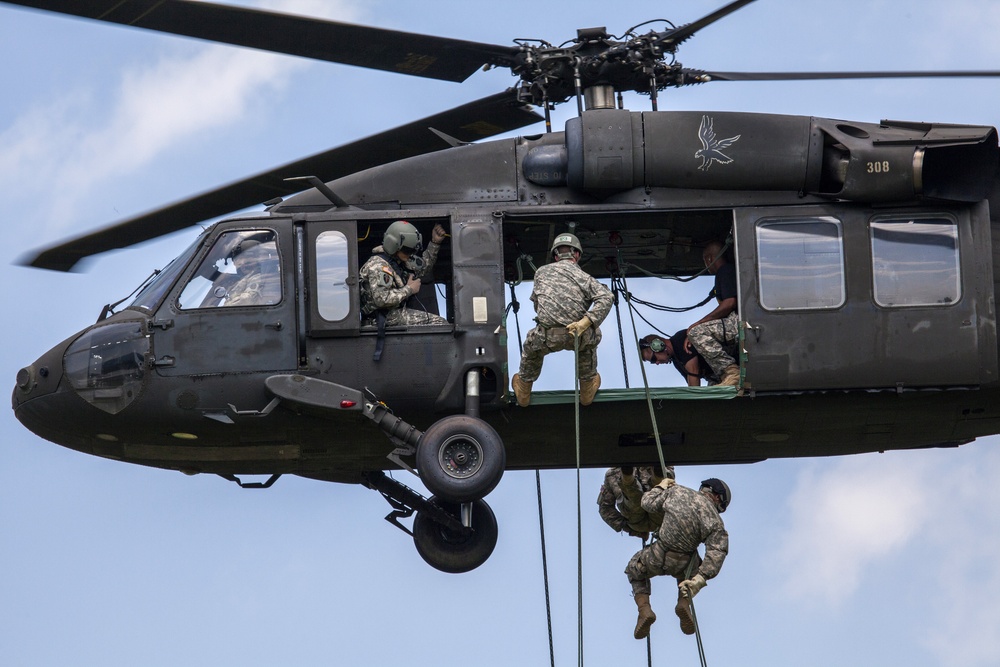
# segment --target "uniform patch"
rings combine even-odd
[[[381,281],[384,286],[388,287],[394,285],[394,277],[393,273],[390,269],[386,269],[386,272],[381,274]]]

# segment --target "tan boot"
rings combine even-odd
[[[688,598],[680,597],[675,608],[675,612],[680,621],[680,630],[686,635],[691,635],[695,633],[695,624],[690,609],[690,601]]]
[[[740,367],[736,364],[732,364],[722,372],[718,386],[738,386],[740,381]]]
[[[580,401],[581,405],[586,406],[590,405],[593,401],[598,390],[601,384],[601,379],[599,374],[595,374],[595,376],[587,380],[580,380]]]
[[[532,382],[528,382],[522,381],[519,374],[514,374],[511,381],[512,387],[516,398],[517,404],[521,407],[527,407],[530,403]]]
[[[638,608],[638,618],[634,633],[635,640],[646,638],[649,634],[651,626],[656,621],[656,616],[650,605],[649,594],[636,593],[634,599]]]

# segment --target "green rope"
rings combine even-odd
[[[580,411],[579,355],[579,337],[574,335],[574,371],[576,462],[577,500],[578,560],[578,666],[583,667],[584,662],[583,584],[582,565],[582,504],[581,481]]]
[[[550,667],[555,667],[554,644],[551,610],[551,603],[547,561],[547,553],[545,535],[540,469],[535,469],[536,489],[538,512],[545,603],[550,661]],[[514,313],[519,352],[523,354],[523,345],[518,314],[519,306],[516,296],[515,287],[517,283],[509,282],[511,297],[511,302],[504,311],[501,329],[506,330],[506,322],[508,314],[512,309]],[[519,273],[520,275],[520,263],[518,263]]]

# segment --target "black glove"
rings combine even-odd
[[[634,471],[634,466],[621,466],[621,471],[623,475],[627,475],[629,476],[633,475]]]

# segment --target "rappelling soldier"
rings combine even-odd
[[[702,481],[698,491],[676,484],[671,478],[666,478],[642,496],[641,507],[650,514],[661,513],[663,518],[655,540],[634,555],[625,569],[638,610],[638,617],[634,633],[636,639],[646,638],[656,617],[650,606],[651,577],[671,574],[678,582],[678,597],[675,609],[683,634],[693,634],[696,630],[690,602],[692,598],[720,571],[729,549],[729,537],[720,515],[730,505],[731,493],[728,486],[721,480],[713,478]],[[699,558],[697,547],[705,543],[705,559]]]
[[[607,470],[597,500],[600,516],[613,530],[646,540],[651,532],[658,530],[662,522],[662,514],[651,515],[641,507],[641,499],[643,494],[661,482],[664,476],[657,465],[636,467],[628,466],[614,467]],[[673,466],[667,466],[665,477],[674,478]]]
[[[577,369],[580,382],[580,403],[587,406],[592,402],[600,385],[600,376],[597,372],[597,347],[601,340],[599,325],[609,313],[614,301],[610,290],[580,268],[578,263],[582,254],[582,246],[574,234],[564,233],[556,237],[551,248],[552,262],[539,268],[535,275],[534,286],[531,297],[536,313],[536,326],[528,332],[524,342],[519,371],[512,378],[512,385],[518,405],[526,408],[530,403],[531,386],[540,374],[544,356],[552,351],[573,350],[578,339]]]

